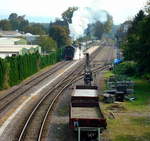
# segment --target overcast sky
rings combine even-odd
[[[123,22],[129,18],[131,18],[142,8],[143,8],[147,0],[0,0],[0,15],[8,15],[13,12],[17,13],[18,15],[22,15],[24,14],[28,16],[43,16],[56,17],[60,17],[61,13],[66,10],[69,6],[77,6],[82,8],[85,7],[89,7],[97,9],[105,10],[109,12],[113,17],[115,25]]]

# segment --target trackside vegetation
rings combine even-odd
[[[5,89],[11,86],[13,86],[17,84],[23,80],[37,72],[41,69],[49,65],[55,64],[56,63],[62,59],[61,52],[62,54],[62,49],[57,49],[56,51],[51,53],[48,55],[42,56],[38,53],[30,54],[26,54],[22,56],[16,56],[8,57],[4,59],[0,59],[0,90]]]
[[[124,60],[127,61],[125,65],[124,63],[124,67],[126,67],[134,69],[133,72],[129,72],[127,73],[132,73],[142,77],[150,80],[150,38],[150,0],[148,0],[146,7],[145,5],[145,10],[140,10],[135,17],[131,21],[127,21],[124,23],[124,27],[128,27],[128,30],[122,30],[122,25],[118,32],[116,36],[118,40],[118,46],[121,47],[122,53],[123,51]],[[128,65],[126,64],[130,62],[130,64]]]
[[[132,77],[134,76],[130,77],[134,82],[134,94],[133,96],[137,98],[133,101],[118,102],[110,104],[105,104],[104,102],[102,106],[104,111],[107,119],[108,126],[108,130],[104,133],[103,137],[109,140],[114,141],[149,141],[150,139],[150,120],[149,116],[150,108],[150,85],[149,81],[138,77]],[[133,67],[131,63],[131,67],[132,66],[130,69],[123,69],[120,67],[124,64],[120,64],[122,65],[116,67],[116,69],[115,74],[113,72],[107,71],[109,72],[104,72],[104,78],[107,79],[111,76],[115,75],[126,74],[126,77],[132,74],[128,71]]]

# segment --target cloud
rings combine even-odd
[[[89,7],[93,9],[100,9],[108,11],[114,18],[115,23],[121,23],[127,19],[127,17],[132,16],[134,16],[139,10],[139,9],[143,7],[147,0],[102,0],[1,0],[0,9],[0,13],[3,14],[9,14],[13,12],[15,12],[19,14],[24,14],[30,16],[39,16],[60,17],[62,12],[66,10],[69,6],[77,6],[81,8]]]

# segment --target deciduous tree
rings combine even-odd
[[[11,30],[12,28],[11,23],[7,20],[1,20],[0,23],[0,29],[3,30]]]
[[[46,36],[40,36],[38,42],[38,44],[42,47],[42,51],[45,53],[49,53],[53,51],[56,51],[57,47],[57,45],[55,41],[50,37]]]
[[[56,41],[59,48],[65,45],[70,44],[70,40],[69,33],[67,29],[67,28],[60,26],[56,25],[52,25],[50,28],[49,32],[49,36],[51,37]]]
[[[62,13],[62,19],[69,24],[72,23],[72,19],[74,12],[78,10],[78,7],[69,7],[67,10]]]

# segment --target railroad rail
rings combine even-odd
[[[51,75],[52,75],[57,71],[70,63],[72,62],[67,62],[63,61],[63,62],[49,70],[44,72],[45,73],[42,73],[36,77],[35,77],[32,79],[28,81],[21,85],[16,89],[3,96],[0,97],[0,112],[1,112],[5,109],[18,98],[24,94],[28,91],[33,87],[37,85],[45,79]]]
[[[80,73],[77,71],[76,70],[74,75],[73,75],[73,71],[71,74],[72,76],[68,78],[66,76],[63,80],[63,83],[65,84],[61,84],[62,80],[61,81],[56,87],[55,85],[54,91],[51,89],[49,89],[49,93],[50,93],[53,95],[49,96],[51,97],[49,101],[47,100],[47,102],[40,102],[42,103],[38,105],[50,105],[50,104],[52,105],[48,107],[51,107],[49,111],[48,109],[49,113],[50,113],[53,106],[60,94],[70,85],[75,82],[79,80],[79,77],[81,77],[81,73]],[[48,75],[47,72],[45,72],[45,78],[50,75],[54,73],[58,70],[60,69],[58,68],[59,69],[55,69],[54,68],[53,73],[51,72],[50,71]],[[38,121],[33,118],[30,119],[28,124],[36,122],[36,121]],[[96,56],[99,52],[100,51],[96,51],[92,54],[92,58],[94,58],[94,56]],[[45,114],[43,115],[42,116],[40,112],[37,112],[40,114],[37,114],[39,116],[34,116],[34,113],[33,116],[36,117],[44,117]],[[42,124],[43,119],[42,118],[41,123],[36,123],[40,126],[42,125],[44,129],[44,124]],[[25,136],[26,137],[27,133],[25,130],[25,135],[23,133],[22,137],[24,137],[20,140],[23,140]],[[31,87],[33,87],[33,85],[32,84],[36,83],[34,82],[29,83],[31,82],[27,83],[29,82],[25,83],[28,85],[28,84],[32,85]],[[22,135],[21,134],[21,133],[17,131],[18,132],[17,135],[18,135],[16,140],[20,139],[18,134]],[[26,115],[24,115],[26,121],[27,121],[26,117],[29,117],[28,113],[28,111]],[[43,129],[41,129],[42,132],[40,133],[39,130],[35,132],[37,132],[41,134],[42,137],[42,135]],[[24,120],[24,119],[20,121],[22,122],[20,123],[25,124]],[[38,79],[39,80],[43,81],[42,80],[42,79],[44,76],[41,76],[43,77]],[[83,62],[80,62],[80,63],[83,68]],[[41,107],[42,111],[43,111],[43,106],[39,106]],[[95,70],[95,71],[99,69],[97,68],[93,69]],[[37,133],[35,133],[34,136],[37,136]],[[34,132],[34,130],[37,130],[32,128]],[[15,96],[12,93],[13,97]],[[19,126],[19,130],[21,129]],[[99,50],[102,48],[97,49]],[[49,98],[44,98],[47,99],[48,99]],[[47,115],[49,115],[48,112]],[[35,80],[37,81],[36,78]],[[5,109],[7,106],[4,108]],[[40,141],[40,136],[39,139]],[[54,94],[52,94],[53,92]],[[58,96],[56,96],[57,94]],[[14,99],[16,99],[15,97]],[[12,103],[11,101],[10,103]],[[36,113],[36,109],[35,112]],[[99,68],[100,70],[100,67]],[[26,88],[26,85],[25,86]],[[46,93],[45,94],[46,96]],[[30,126],[31,128],[31,125]]]
[[[81,64],[77,69],[72,71],[65,77],[54,87],[53,88],[48,90],[49,91],[45,93],[45,95],[39,102],[31,113],[22,130],[22,131],[19,136],[18,141],[29,140],[34,138],[36,140],[40,140],[42,135],[44,124],[46,120],[47,116],[52,109],[53,106],[59,96],[68,86],[72,84],[72,83],[78,76],[82,71],[83,70],[83,66]],[[41,116],[42,113],[43,116]],[[39,116],[40,115],[40,118]],[[33,121],[35,122],[32,122]]]
[[[0,97],[0,114],[3,111],[18,98],[28,91],[33,87],[37,85],[42,81],[48,77],[48,76],[53,74],[58,70],[66,65],[70,63],[71,62],[66,61],[68,62],[65,61],[55,67],[39,75],[28,81],[23,84],[20,85],[15,89],[5,95]],[[95,52],[95,54],[93,55],[95,55],[99,52]]]
[[[51,111],[55,103],[62,92],[72,84],[83,78],[83,72],[82,74],[83,68],[83,62],[80,62],[80,64],[76,69],[72,71],[65,77],[53,88],[48,90],[45,94],[45,95],[35,107],[33,111],[30,114],[30,115],[24,124],[24,126],[18,136],[18,141],[30,140],[31,139],[41,141],[42,139],[42,135],[44,131],[44,128],[47,118]],[[108,68],[108,65],[104,64],[97,68],[93,69],[93,72],[101,71]],[[92,53],[92,60],[96,54],[97,56],[97,52],[96,51],[93,55]],[[110,61],[110,59],[107,60]]]

